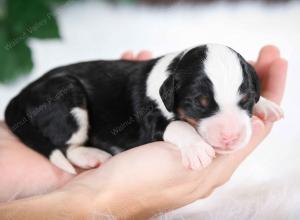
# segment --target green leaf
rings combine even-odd
[[[58,26],[55,18],[50,14],[48,14],[47,17],[44,18],[34,25],[30,27],[27,28],[27,30],[30,34],[30,37],[43,38],[43,39],[54,38],[59,38],[60,36]]]
[[[21,74],[26,74],[30,72],[33,66],[32,58],[31,56],[31,52],[29,48],[24,41],[20,42],[15,45],[11,44],[7,44],[6,41],[3,31],[0,35],[0,47],[1,45],[0,54],[0,67],[1,65],[0,74],[0,81],[2,82],[6,82],[10,80],[14,79]]]
[[[26,34],[26,38],[30,37],[45,38],[59,38],[59,32],[56,20],[49,6],[45,1],[37,0],[30,0],[30,2],[22,0],[10,0],[7,2],[8,18],[7,16],[8,25],[11,29],[11,33],[12,37],[16,37],[21,34]]]
[[[32,70],[33,65],[30,48],[27,45],[27,39],[31,37],[47,39],[48,38],[56,38],[60,37],[57,22],[51,8],[52,4],[57,4],[66,2],[68,0],[6,0],[2,6],[0,13],[0,78],[0,82],[5,82],[16,78],[22,74],[27,74]]]
[[[61,4],[65,3],[70,0],[40,0],[43,1],[49,4],[50,4],[56,3]]]

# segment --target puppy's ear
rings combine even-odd
[[[259,100],[260,96],[260,82],[256,72],[253,66],[247,62],[246,63],[246,72],[247,70],[249,74],[251,78],[250,78],[255,94],[255,98],[256,104]]]
[[[258,77],[256,71],[253,66],[249,63],[239,54],[238,55],[239,59],[243,69],[243,72],[245,79],[249,80],[255,94],[255,100],[256,104],[259,100],[260,98],[260,82]]]
[[[161,86],[159,92],[162,100],[166,108],[169,112],[172,112],[174,110],[175,92],[175,80],[173,75],[170,75],[164,82]]]

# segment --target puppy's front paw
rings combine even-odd
[[[213,148],[209,145],[203,141],[198,141],[200,142],[195,142],[187,146],[180,148],[181,152],[183,165],[187,168],[194,170],[207,167],[215,156],[215,152]]]
[[[280,119],[284,116],[283,111],[277,104],[262,97],[260,97],[260,99],[258,103],[254,106],[253,113],[260,118],[265,121],[274,122]]]

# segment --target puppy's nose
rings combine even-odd
[[[240,134],[238,133],[222,133],[221,136],[221,142],[226,146],[230,146],[236,143],[239,138],[240,138]]]

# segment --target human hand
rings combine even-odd
[[[44,192],[51,191],[69,181],[73,176],[65,173],[51,164],[48,160],[24,145],[15,138],[8,130],[4,123],[0,123],[0,167],[2,175],[0,185],[1,193],[0,200],[5,201],[28,196]],[[263,90],[263,95],[278,103],[281,100],[284,88],[287,64],[283,59],[279,58],[279,51],[272,46],[263,48],[258,61],[255,66],[261,78]],[[242,151],[230,156],[219,156],[210,167],[221,167],[227,160],[227,170],[218,169],[222,175],[217,175],[213,172],[209,172],[213,178],[206,178],[211,182],[210,186],[223,184],[229,178],[236,167],[255,147],[268,133],[272,124],[265,124],[261,121],[255,119],[254,128],[254,137],[249,146]],[[143,60],[152,57],[148,52],[142,52],[137,59]],[[133,53],[124,53],[123,59],[134,59]],[[193,194],[199,199],[198,193]],[[208,193],[210,191],[205,189],[204,192]],[[272,83],[269,81],[272,75]],[[172,202],[168,205],[172,208]],[[151,147],[154,151],[156,148]],[[165,145],[165,143],[157,143]]]
[[[220,155],[213,161],[211,165],[201,170],[192,171],[184,168],[181,163],[180,154],[176,147],[164,142],[157,142],[138,147],[122,153],[112,158],[99,169],[92,170],[84,173],[73,180],[62,189],[65,192],[71,197],[79,199],[87,199],[83,204],[87,204],[88,215],[104,216],[104,214],[110,214],[117,217],[117,219],[145,219],[160,212],[184,206],[198,199],[206,197],[217,187],[227,182],[235,170],[239,165],[257,146],[269,133],[272,127],[272,123],[263,121],[255,116],[253,118],[253,133],[252,138],[247,147],[232,154],[226,155]],[[257,71],[262,84],[262,96],[279,104],[283,96],[287,69],[287,62],[281,58],[278,49],[272,46],[266,46],[261,51],[257,62],[253,64]]]
[[[72,176],[64,172],[55,166],[47,159],[33,150],[26,146],[15,137],[6,126],[4,122],[0,122],[0,171],[1,175],[0,182],[0,202],[10,201],[13,200],[47,192],[52,191],[65,183],[72,178]]]
[[[0,171],[1,175],[0,186],[0,202],[9,201],[34,195],[52,191],[63,185],[74,177],[74,175],[69,174],[56,167],[47,159],[22,143],[10,132],[5,123],[0,121]],[[142,51],[135,57],[132,52],[127,52],[123,54],[122,59],[129,59],[142,60],[149,59],[152,55],[146,51]]]

